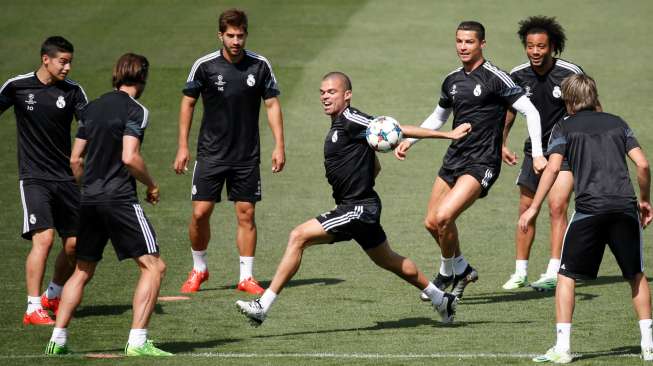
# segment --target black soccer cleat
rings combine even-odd
[[[478,272],[470,265],[468,265],[463,273],[459,275],[454,275],[451,293],[459,299],[463,297],[464,290],[469,283],[475,282],[479,279]]]

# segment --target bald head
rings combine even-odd
[[[335,71],[327,73],[323,78],[323,81],[331,79],[335,79],[340,81],[345,88],[345,90],[347,90],[351,91],[352,89],[352,84],[350,79],[347,75],[342,72],[336,71]]]

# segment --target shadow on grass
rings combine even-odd
[[[304,286],[313,285],[324,285],[322,286],[336,285],[345,281],[346,280],[335,278],[314,278],[312,279],[306,279],[292,280],[286,284],[285,288]],[[222,290],[235,289],[237,284],[228,285],[210,288],[200,289],[200,291],[211,291]],[[260,281],[260,285],[264,288],[269,287],[271,281]]]
[[[81,318],[93,316],[121,315],[131,310],[132,306],[131,304],[127,305],[124,304],[120,305],[95,305],[80,307],[75,313],[74,318]],[[163,309],[159,303],[155,305],[154,313],[159,314],[164,314]]]
[[[638,355],[641,353],[641,348],[638,346],[625,346],[621,347],[613,348],[607,351],[602,351],[590,352],[584,353],[575,358],[574,361],[583,360],[601,357],[605,357],[625,355],[629,355],[633,354]]]
[[[241,339],[227,338],[223,339],[218,339],[199,341],[180,341],[170,342],[156,343],[157,347],[172,353],[193,352],[199,349],[210,349],[210,351],[215,351],[215,348],[226,344],[233,343],[241,341]]]
[[[460,305],[480,305],[500,302],[521,301],[525,301],[534,299],[551,298],[555,296],[555,291],[540,292],[533,290],[529,291],[524,289],[523,291],[513,292],[502,292],[488,293],[466,296],[460,301]],[[576,292],[576,299],[579,301],[587,301],[598,297],[598,295]]]

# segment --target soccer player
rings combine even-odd
[[[77,261],[74,273],[65,284],[54,330],[46,349],[48,355],[65,354],[70,352],[67,345],[67,328],[74,312],[82,299],[84,288],[92,277],[109,238],[119,259],[133,258],[140,270],[140,276],[134,292],[132,327],[125,350],[126,356],[170,356],[171,354],[155,347],[147,337],[147,326],[155,306],[165,268],[165,264],[159,255],[159,248],[154,230],[139,204],[136,188],[136,179],[147,186],[146,201],[155,205],[159,200],[159,188],[150,174],[140,153],[140,148],[148,122],[149,111],[136,101],[144,91],[149,67],[147,59],[143,56],[127,53],[119,58],[114,68],[112,82],[114,90],[89,103],[82,113],[82,117],[70,160],[70,165],[82,188],[79,241],[76,249]]]
[[[653,218],[653,211],[650,201],[650,173],[649,164],[632,131],[624,121],[617,116],[596,111],[598,100],[596,85],[593,79],[585,75],[575,74],[565,79],[561,86],[562,96],[569,116],[554,126],[548,146],[549,162],[542,176],[532,203],[519,219],[519,228],[525,232],[536,216],[547,193],[554,185],[564,158],[568,160],[574,178],[575,210],[564,239],[556,293],[556,314],[557,342],[545,355],[535,358],[535,362],[548,362],[563,363],[571,362],[570,343],[571,324],[574,309],[576,280],[596,279],[606,243],[615,257],[624,277],[631,285],[633,305],[639,319],[641,338],[642,359],[653,361],[653,348],[650,289],[643,271],[643,249],[641,229],[647,226]],[[626,155],[635,163],[640,196],[638,202],[629,177]]]
[[[540,118],[538,112],[526,96],[522,88],[514,83],[507,74],[483,58],[485,44],[485,30],[482,24],[474,21],[463,21],[458,27],[456,33],[456,50],[463,65],[447,75],[442,85],[440,100],[433,113],[422,123],[422,127],[438,129],[445,123],[452,110],[454,115],[453,127],[468,121],[472,126],[472,132],[466,139],[452,142],[446,154],[432,189],[425,220],[426,228],[441,248],[441,261],[438,273],[433,281],[437,287],[443,290],[451,286],[453,294],[460,298],[466,286],[478,279],[478,272],[467,262],[460,249],[458,231],[455,220],[478,199],[486,196],[499,174],[501,166],[501,136],[506,110],[509,105],[526,116],[529,134],[533,140],[534,171],[539,172],[547,165],[542,153],[540,139]],[[407,151],[416,141],[407,138],[395,150],[395,156],[401,160],[405,159]],[[424,294],[421,300],[429,300]]]
[[[564,103],[561,97],[560,85],[563,79],[571,75],[584,73],[580,67],[570,62],[557,58],[564,50],[566,38],[564,30],[554,17],[534,16],[521,21],[518,34],[529,61],[514,68],[511,72],[512,80],[526,90],[527,95],[538,110],[541,116],[542,142],[544,150],[553,127],[566,113]],[[550,290],[556,287],[562,243],[567,224],[567,210],[571,193],[573,189],[573,177],[565,160],[560,173],[548,196],[548,203],[551,221],[550,242],[551,253],[546,272],[536,281],[530,284],[536,290]],[[508,291],[528,285],[527,269],[530,252],[535,236],[535,219],[527,231],[516,230],[516,257],[515,272],[502,287]],[[520,190],[519,209],[520,216],[530,206],[540,178],[532,169],[531,140],[527,139],[524,145],[524,156],[517,182]],[[517,156],[507,148],[508,135],[515,118],[514,111],[508,110],[504,132],[502,152],[503,161],[509,165],[517,165]]]
[[[253,276],[253,267],[256,245],[257,231],[255,221],[255,203],[261,200],[259,119],[260,103],[263,98],[275,145],[272,155],[272,173],[282,172],[285,162],[282,112],[278,96],[280,92],[269,61],[264,57],[245,49],[248,32],[247,14],[237,9],[229,9],[220,14],[218,36],[223,45],[222,49],[198,59],[193,65],[184,88],[180,112],[178,149],[173,168],[177,174],[183,174],[187,169],[189,159],[188,138],[194,110],[197,100],[201,94],[204,108],[192,181],[192,213],[189,232],[193,262],[193,268],[181,289],[183,293],[196,292],[209,277],[206,258],[206,253],[210,238],[210,218],[216,202],[220,202],[222,188],[226,180],[228,199],[234,203],[238,225],[236,239],[240,257],[240,276],[237,289],[253,294],[261,294],[263,290]]]
[[[260,298],[252,301],[237,301],[236,306],[256,325],[260,325],[265,319],[270,308],[277,296],[299,268],[304,250],[312,245],[339,242],[354,239],[378,266],[396,274],[425,293],[441,316],[444,323],[453,322],[457,300],[452,294],[445,293],[430,282],[411,260],[396,253],[390,248],[384,231],[380,224],[381,206],[380,198],[373,188],[380,169],[380,164],[374,152],[366,142],[365,131],[372,118],[350,106],[352,87],[348,76],[340,72],[330,72],[324,76],[320,89],[320,100],[325,113],[331,117],[331,127],[326,137],[324,148],[326,175],[337,205],[335,209],[317,216],[296,227],[290,234],[286,250],[269,287]],[[463,124],[453,131],[442,132],[423,129],[413,126],[401,127],[406,136],[456,139],[464,137],[469,132],[470,124]]]
[[[74,46],[61,36],[53,36],[46,39],[41,46],[41,64],[37,71],[17,76],[6,81],[0,88],[0,114],[13,105],[18,129],[18,149],[19,183],[23,212],[22,238],[32,241],[32,247],[27,257],[26,264],[27,309],[23,319],[23,324],[50,325],[55,324],[44,308],[57,312],[62,286],[70,276],[75,267],[75,245],[77,233],[80,194],[68,163],[71,150],[70,130],[73,116],[79,119],[79,111],[88,102],[85,93],[80,85],[67,78],[72,66]],[[56,259],[53,277],[45,291],[41,296],[41,288],[48,256],[55,239],[55,229],[61,238],[63,246]]]

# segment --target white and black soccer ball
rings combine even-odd
[[[387,116],[378,116],[369,123],[366,132],[366,139],[370,147],[376,151],[385,153],[393,150],[402,140],[402,131],[398,122],[394,118]]]

